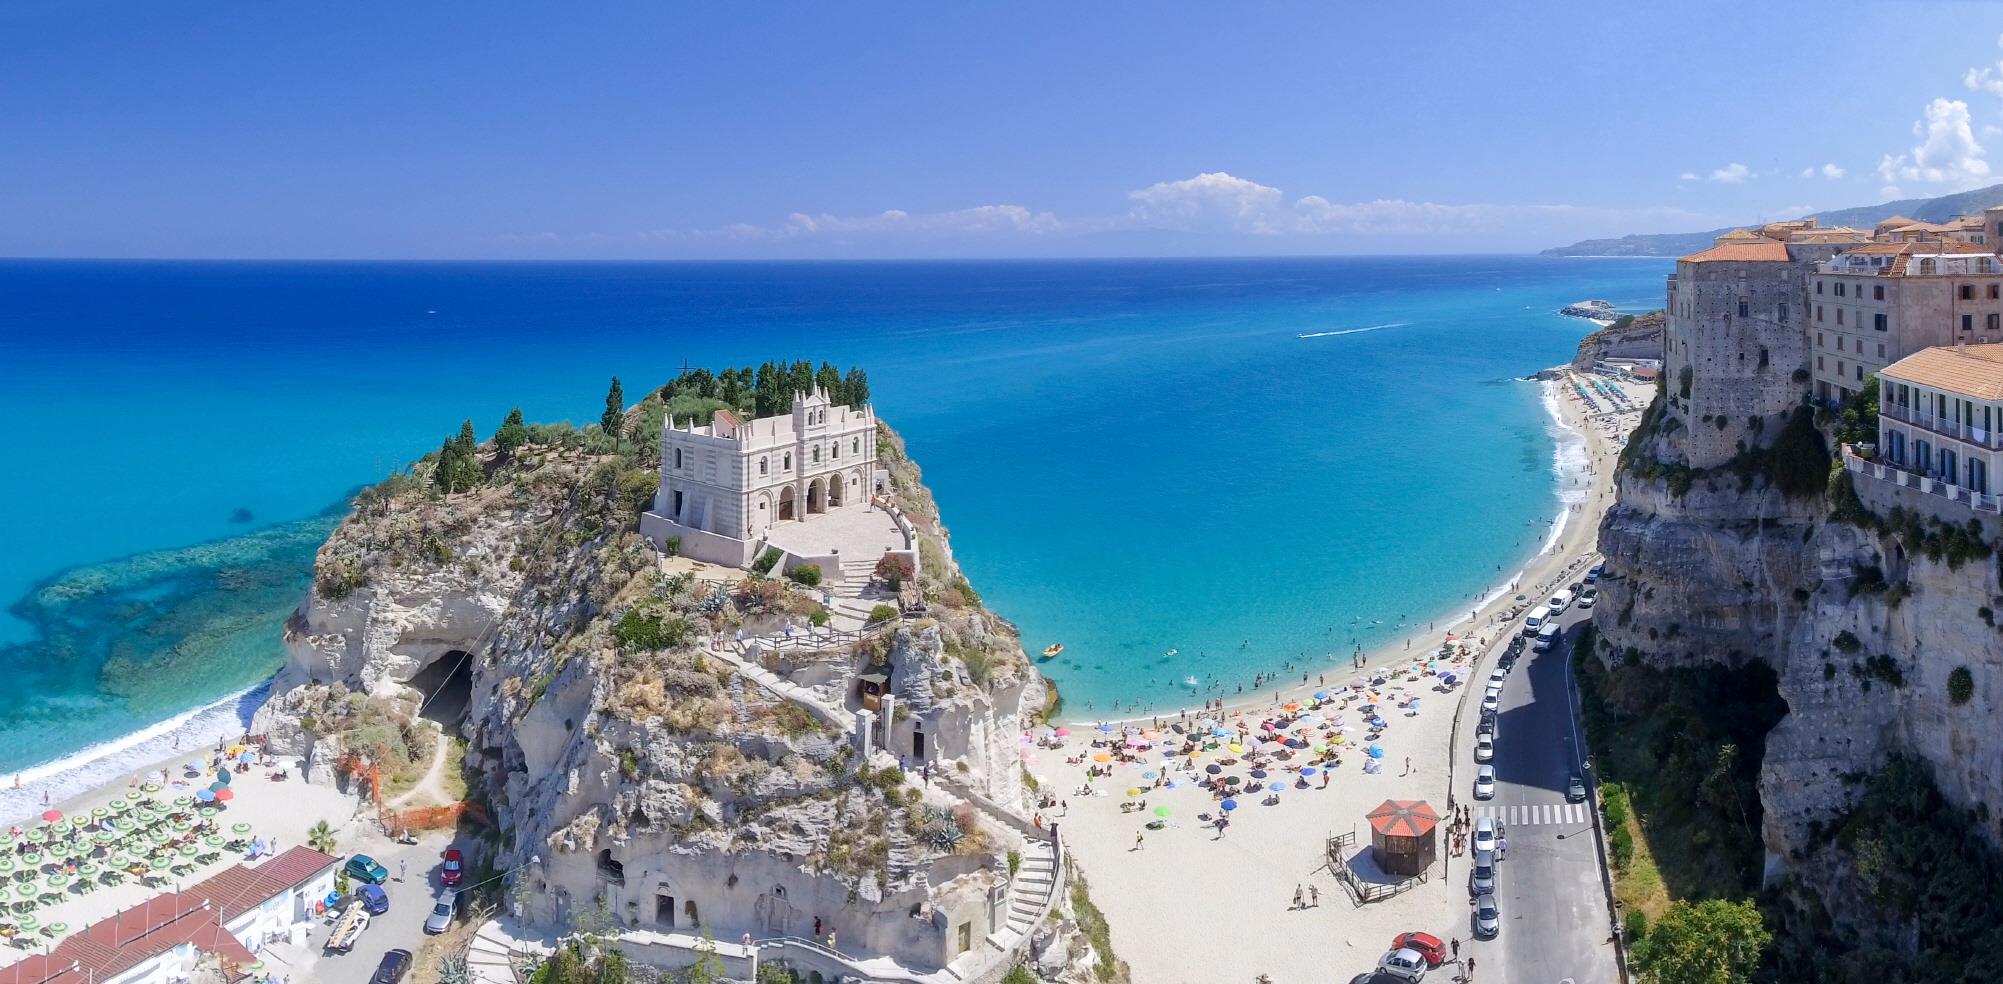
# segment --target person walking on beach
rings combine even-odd
[[[1144,836],[1142,832],[1137,831],[1134,846],[1132,850],[1139,851],[1143,849],[1144,845]]]
[[[1460,942],[1456,936],[1450,940],[1450,946],[1453,960],[1459,960]]]
[[[1319,907],[1319,891],[1317,886],[1310,884],[1308,887],[1309,898],[1311,907]]]
[[[405,881],[407,874],[407,860],[399,860],[399,868],[398,881],[401,882]]]
[[[1302,886],[1297,884],[1293,899],[1292,909],[1297,910],[1305,908],[1304,894],[1304,890]]]

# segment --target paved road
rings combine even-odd
[[[1496,754],[1497,792],[1492,800],[1473,800],[1473,733],[1479,718],[1478,706],[1470,704],[1457,747],[1457,801],[1472,804],[1475,816],[1492,815],[1503,821],[1507,852],[1497,871],[1497,897],[1504,924],[1498,939],[1473,943],[1478,981],[1511,984],[1610,984],[1619,980],[1614,952],[1607,940],[1611,924],[1602,883],[1591,804],[1570,804],[1565,799],[1566,782],[1577,766],[1582,733],[1577,720],[1569,667],[1569,644],[1591,613],[1574,608],[1560,617],[1564,641],[1543,655],[1527,649],[1507,677],[1499,710]],[[1466,880],[1468,865],[1462,858],[1452,868],[1455,879]],[[1461,939],[1472,940],[1472,912]],[[1485,672],[1471,685],[1485,687]]]
[[[325,922],[313,925],[306,948],[277,947],[269,964],[275,973],[295,984],[366,984],[385,951],[398,947],[418,955],[425,939],[422,926],[437,891],[437,871],[444,849],[451,844],[449,833],[433,832],[414,845],[395,845],[378,835],[355,839],[353,846],[343,840],[343,857],[351,849],[372,855],[389,870],[393,879],[384,886],[390,900],[390,911],[374,919],[351,953],[327,953],[322,950],[330,927]],[[407,863],[407,879],[398,881],[399,861]]]

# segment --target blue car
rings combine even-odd
[[[371,884],[365,884],[357,890],[356,895],[364,906],[366,911],[372,915],[381,915],[387,912],[389,908],[389,901],[386,893],[379,885]]]
[[[353,879],[372,884],[381,884],[389,880],[389,873],[386,868],[366,854],[357,854],[350,857],[345,866],[346,871]]]

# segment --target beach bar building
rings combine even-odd
[[[1372,844],[1379,867],[1387,873],[1409,876],[1421,875],[1437,858],[1437,827],[1440,817],[1426,801],[1388,800],[1365,815],[1372,829]]]

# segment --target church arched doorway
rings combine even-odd
[[[834,508],[842,506],[845,501],[845,478],[839,472],[828,477],[828,508]]]
[[[793,488],[789,486],[781,490],[779,497],[777,519],[781,521],[788,521],[796,519],[795,492]]]
[[[806,514],[815,514],[825,512],[826,508],[826,494],[824,490],[824,479],[817,478],[810,482],[807,489]]]

